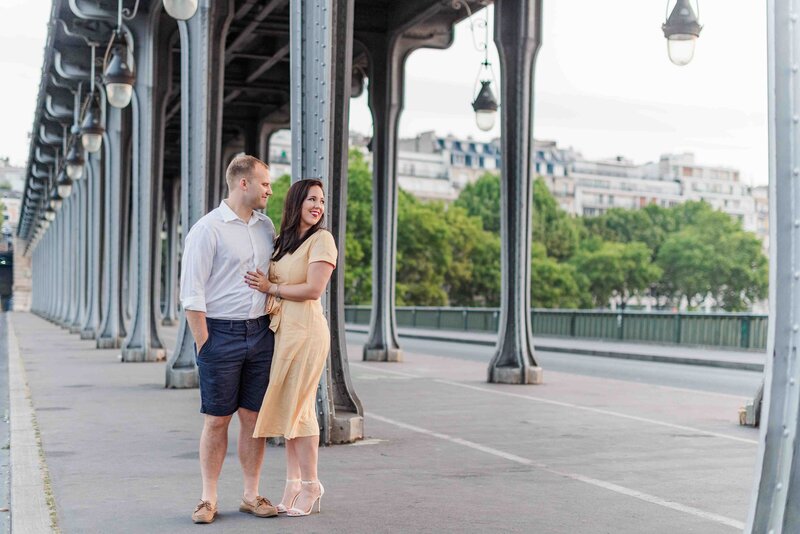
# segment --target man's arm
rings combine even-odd
[[[191,310],[185,310],[185,313],[188,325],[191,331],[197,347],[198,353],[209,338],[206,320],[206,313],[204,312]]]
[[[180,286],[180,297],[188,325],[193,335],[198,353],[209,337],[206,321],[206,311],[205,290],[212,268],[215,251],[215,242],[213,232],[207,227],[193,227],[187,236],[183,253]]]

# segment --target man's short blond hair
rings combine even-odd
[[[254,170],[260,165],[269,171],[269,165],[256,157],[244,154],[239,154],[230,163],[226,171],[226,181],[229,191],[233,191],[240,179],[245,178],[249,181],[252,177]]]

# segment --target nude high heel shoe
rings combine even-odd
[[[308,516],[313,510],[315,504],[318,504],[318,513],[321,512],[321,499],[324,494],[324,488],[319,480],[301,480],[301,485],[318,484],[320,488],[320,494],[311,504],[310,508],[307,510],[303,510],[293,507],[287,510],[287,516],[290,517]],[[297,495],[294,500],[297,501]]]
[[[279,514],[287,513],[287,506],[281,502],[276,507]],[[294,505],[294,501],[295,501],[300,492],[298,491],[291,500],[292,501],[288,504],[288,508],[290,508]],[[298,481],[302,483],[301,479],[286,479],[286,483],[294,482],[298,482]]]

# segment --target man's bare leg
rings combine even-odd
[[[200,441],[200,459],[203,488],[201,500],[217,504],[217,485],[227,449],[228,439],[228,425],[232,416],[219,416],[205,415],[204,424]]]
[[[259,480],[264,456],[265,438],[252,438],[258,414],[259,413],[239,407],[238,412],[240,423],[240,431],[238,445],[238,451],[244,479],[244,489],[243,494],[246,501],[253,502],[259,494]]]

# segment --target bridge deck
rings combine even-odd
[[[320,451],[320,476],[326,487],[324,514],[297,520],[286,518],[259,520],[237,512],[240,478],[233,431],[219,491],[221,513],[215,531],[242,532],[267,526],[300,532],[491,531],[552,533],[733,532],[744,527],[757,453],[758,430],[738,426],[735,415],[744,398],[547,371],[543,386],[503,386],[484,383],[486,364],[407,352],[405,364],[351,363],[355,387],[367,410],[366,440],[353,446],[337,446]],[[24,360],[63,532],[196,532],[188,517],[199,495],[197,444],[201,423],[197,390],[164,390],[164,364],[119,364],[116,350],[101,350],[32,315],[17,313],[10,316]],[[278,500],[283,480],[283,448],[268,448],[261,493]],[[360,346],[350,346],[351,356],[360,354]]]

